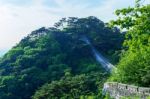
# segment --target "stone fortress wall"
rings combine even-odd
[[[115,98],[116,99],[120,99],[122,97],[133,97],[138,96],[139,98],[140,99],[150,99],[150,98],[147,97],[150,97],[150,88],[142,87],[135,86],[131,85],[123,84],[115,82],[108,82],[104,84],[103,92],[105,93],[109,93],[111,97]]]

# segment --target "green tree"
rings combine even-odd
[[[150,15],[150,6],[149,4],[145,5],[140,5],[140,0],[138,0],[135,7],[131,8],[131,7],[119,10],[116,11],[116,15],[118,15],[118,20],[114,21],[111,22],[111,25],[116,25],[122,28],[127,30],[126,34],[126,38],[124,42],[124,49],[125,51],[123,55],[119,64],[118,63],[118,68],[117,72],[114,73],[111,79],[114,81],[122,82],[125,83],[134,84],[142,86],[150,86],[150,44],[150,19],[149,21]]]

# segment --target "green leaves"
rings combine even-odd
[[[150,68],[149,70],[150,64],[150,46],[149,42],[150,34],[150,19],[149,21],[150,15],[150,5],[140,6],[139,3],[140,0],[137,0],[137,2],[136,7],[132,8],[126,8],[121,10],[117,10],[116,13],[119,16],[118,20],[114,21],[111,22],[111,24],[117,26],[127,29],[126,38],[124,42],[125,49],[126,51],[120,61],[118,65],[118,71],[112,75],[111,79],[113,79],[113,81],[123,82],[124,83],[133,84],[141,86],[150,86],[149,83],[150,83],[149,76],[150,78],[149,74]]]

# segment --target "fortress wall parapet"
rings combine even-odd
[[[126,96],[124,97],[128,96],[126,97],[131,96],[138,96],[142,99],[147,99],[144,97],[146,97],[150,96],[150,88],[144,87],[139,87],[137,86],[124,84],[115,82],[108,82],[104,84],[104,91],[109,93],[112,97],[114,97],[117,99],[119,98],[117,98],[116,97],[121,97]]]

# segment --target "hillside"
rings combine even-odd
[[[96,60],[91,50],[90,46],[83,41],[81,37],[87,37],[93,46],[100,52],[105,56],[109,58],[112,63],[116,64],[119,60],[120,55],[121,51],[121,47],[124,37],[120,32],[118,28],[111,29],[106,26],[108,25],[95,17],[91,16],[86,18],[75,18],[77,17],[64,18],[54,25],[54,27],[47,28],[43,27],[39,29],[34,31],[26,37],[22,39],[19,43],[10,50],[1,58],[0,63],[0,99],[31,99],[29,98],[38,99],[58,99],[63,98],[61,99],[73,98],[86,97],[90,96],[101,97],[101,92],[103,83],[105,82],[109,74]]]

